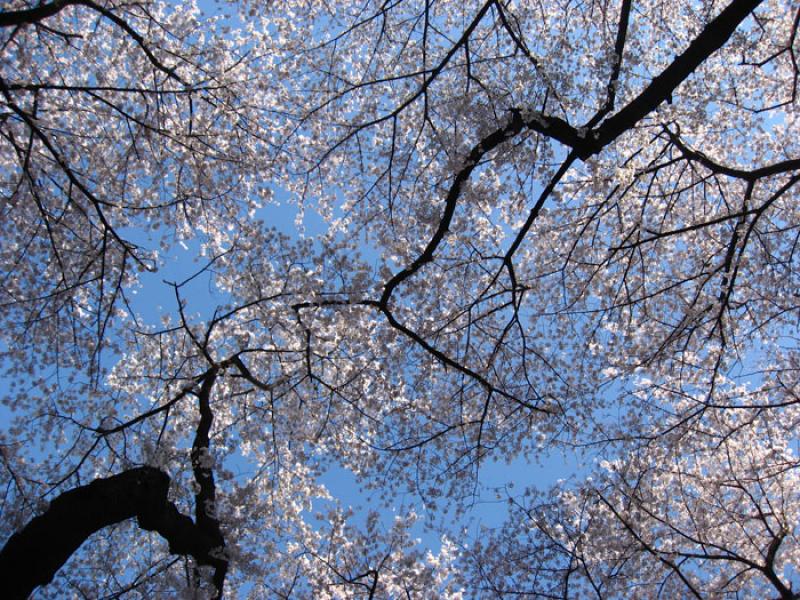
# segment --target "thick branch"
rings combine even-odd
[[[575,128],[563,119],[531,111],[520,111],[528,128],[558,141],[574,149],[579,157],[584,160],[599,152],[621,135],[634,127],[645,117],[671,96],[676,88],[692,75],[699,66],[726,43],[738,26],[764,0],[736,0],[711,21],[686,49],[635,98],[618,112],[606,120],[597,129],[591,129],[597,118],[590,120],[587,127]],[[616,48],[624,48],[628,14],[622,13]],[[614,96],[609,95],[608,102],[613,102]],[[618,69],[619,63],[615,63],[614,70]],[[602,116],[606,113],[601,110],[598,114]]]
[[[4,597],[11,599],[26,599],[36,587],[49,583],[55,574],[88,537],[102,528],[136,517],[142,529],[158,532],[169,544],[169,551],[175,554],[191,555],[199,564],[214,565],[216,560],[211,556],[218,543],[188,517],[182,514],[167,498],[170,479],[164,472],[151,467],[140,467],[67,491],[53,500],[46,512],[30,521],[23,529],[11,536],[0,553],[0,573],[14,575],[3,577]]]
[[[195,497],[195,508],[197,527],[214,542],[215,556],[210,559],[209,563],[215,570],[213,581],[216,588],[216,598],[221,598],[224,581],[227,571],[228,564],[224,556],[225,541],[216,516],[216,492],[209,451],[210,433],[213,416],[210,406],[210,395],[218,373],[213,368],[204,381],[198,394],[200,418],[193,443],[191,457],[195,480],[199,489]]]
[[[602,148],[633,127],[643,118],[671,96],[674,90],[684,81],[707,59],[724,45],[743,20],[749,16],[763,0],[735,0],[705,27],[684,52],[680,55],[633,100],[617,113],[605,121],[596,131],[596,146],[590,154],[596,153]]]
[[[33,8],[0,12],[0,27],[19,26],[36,23],[46,18],[53,16],[67,6],[77,4],[82,4],[82,0],[56,0],[48,4],[41,4]]]

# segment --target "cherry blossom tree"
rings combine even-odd
[[[0,301],[7,405],[13,416],[2,437],[2,571],[17,574],[12,595],[99,597],[518,597],[797,597],[800,592],[797,369],[798,73],[800,7],[789,0],[585,0],[231,3],[204,14],[196,4],[83,0],[34,3],[14,0],[0,10],[3,202]],[[462,521],[480,496],[482,474],[502,461],[538,460],[564,448],[581,454],[589,472],[551,487],[506,488],[507,523],[474,536],[441,520]],[[332,467],[349,470],[376,503],[366,520],[332,497],[322,477]],[[182,247],[196,252],[197,265],[185,279],[152,283]],[[424,548],[411,531],[419,519],[443,534],[441,548]],[[297,209],[297,232],[277,229],[278,200]],[[134,302],[156,286],[171,294],[163,309]],[[387,509],[411,494],[426,511],[401,510],[390,523]],[[321,217],[321,232],[303,232],[304,217]]]

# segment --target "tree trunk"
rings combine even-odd
[[[31,520],[24,528],[11,536],[0,553],[0,573],[4,573],[5,599],[26,599],[37,586],[48,584],[59,569],[90,535],[103,528],[136,516],[140,528],[157,532],[168,541],[170,553],[191,555],[198,563],[218,567],[226,561],[211,556],[211,551],[224,545],[224,541],[203,531],[188,517],[180,513],[167,498],[170,479],[164,472],[151,467],[139,467],[65,492],[52,501],[47,511]]]

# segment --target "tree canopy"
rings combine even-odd
[[[9,417],[0,438],[0,563],[14,597],[152,598],[158,597],[349,598],[641,598],[800,597],[800,352],[800,200],[799,5],[793,0],[435,0],[239,2],[211,5],[154,0],[8,0],[0,11],[0,252],[3,400]],[[562,451],[579,453],[586,467],[563,482],[501,488],[507,517],[501,527],[461,530],[458,524],[478,498],[482,474],[502,463],[538,461]],[[376,503],[364,519],[331,497],[322,476],[330,468],[349,470]],[[426,508],[386,518],[396,498],[412,495]],[[414,540],[417,520],[441,534],[440,548]],[[196,261],[187,276],[172,281],[168,266],[189,253]],[[276,226],[289,209],[297,212],[296,230]]]

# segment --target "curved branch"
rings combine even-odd
[[[169,543],[169,551],[174,554],[191,555],[199,564],[215,566],[218,560],[214,554],[219,545],[217,540],[179,511],[167,498],[170,477],[156,468],[146,466],[132,469],[108,478],[95,480],[89,484],[65,492],[52,501],[47,511],[31,520],[25,527],[10,537],[0,553],[0,572],[14,575],[4,577],[4,597],[11,599],[26,599],[36,587],[49,583],[56,573],[89,536],[103,528],[136,517],[142,529],[159,533]]]
[[[486,154],[522,131],[525,124],[519,111],[512,111],[511,117],[506,125],[497,129],[485,137],[473,147],[464,161],[464,166],[456,175],[446,196],[444,210],[438,226],[422,253],[409,265],[394,275],[386,283],[379,303],[381,307],[387,307],[394,289],[404,281],[411,277],[427,263],[432,261],[434,253],[448,232],[464,183],[468,181],[473,171]]]
[[[750,169],[745,169],[723,165],[700,151],[694,150],[681,140],[679,135],[664,127],[664,131],[672,143],[688,161],[696,161],[711,172],[750,182],[754,182],[759,179],[781,174],[800,169],[800,159],[788,159]]]

